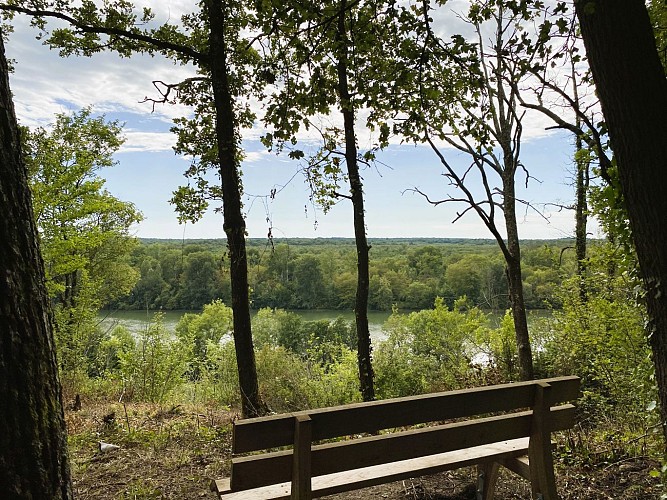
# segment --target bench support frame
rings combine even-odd
[[[533,416],[527,456],[507,458],[489,463],[479,464],[478,472],[477,500],[492,500],[499,471],[501,465],[530,481],[532,498],[542,500],[558,500],[553,463],[549,426],[550,408],[548,403],[551,386],[545,382],[540,381],[536,382],[535,400],[532,408]]]

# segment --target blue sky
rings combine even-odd
[[[158,106],[153,113],[149,104],[139,102],[147,95],[153,95],[152,80],[177,81],[193,74],[193,68],[175,66],[159,57],[139,57],[121,59],[112,54],[103,54],[90,59],[76,58],[63,59],[34,39],[35,33],[24,20],[16,18],[14,32],[6,44],[7,55],[17,63],[11,82],[18,119],[31,127],[51,124],[56,113],[71,112],[91,104],[94,111],[125,123],[127,142],[117,157],[118,165],[102,173],[109,191],[120,199],[132,202],[143,212],[145,220],[133,230],[139,237],[180,238],[224,238],[221,214],[210,212],[198,224],[179,225],[172,206],[168,202],[172,191],[186,181],[182,174],[190,160],[176,156],[171,149],[174,139],[169,130],[173,118],[190,112],[184,106]],[[457,212],[465,207],[449,203],[435,207],[410,189],[418,188],[437,200],[456,193],[448,184],[434,154],[424,146],[393,144],[377,157],[382,164],[363,172],[366,200],[367,233],[369,237],[392,237],[487,238],[491,235],[473,213],[452,224]],[[326,215],[309,203],[307,188],[297,162],[266,152],[257,139],[262,130],[254,129],[246,134],[244,144],[248,156],[243,165],[244,204],[250,238],[264,238],[272,225],[274,237],[353,237],[351,204],[344,199]],[[542,211],[542,215],[520,207],[518,212],[521,238],[559,238],[573,235],[574,215],[548,204],[568,204],[574,198],[571,183],[571,138],[563,133],[545,133],[546,121],[540,117],[528,117],[521,159],[532,175],[527,189],[523,188],[523,178],[518,178],[518,196],[531,202]],[[465,159],[449,148],[444,154],[455,164],[464,165]],[[267,198],[273,187],[280,191],[274,200]],[[362,133],[359,140],[361,147],[370,140]]]
[[[459,237],[486,238],[490,235],[475,215],[469,214],[454,224],[455,212],[462,209],[463,205],[447,204],[434,207],[411,189],[418,188],[436,199],[455,193],[442,175],[442,169],[430,148],[407,145],[393,145],[379,155],[380,163],[374,168],[366,168],[362,173],[364,180],[368,237]],[[254,238],[265,237],[272,226],[274,237],[353,237],[351,203],[344,199],[326,214],[310,203],[305,179],[299,171],[300,164],[285,157],[263,153],[257,140],[244,143],[251,159],[243,163],[244,201],[249,235]],[[170,151],[121,153],[117,156],[119,164],[106,172],[107,188],[118,197],[135,203],[147,218],[139,225],[137,234],[144,237],[195,238],[223,237],[221,214],[209,213],[201,222],[179,227],[172,207],[167,202],[175,188],[186,181],[182,174],[189,161],[177,157]],[[543,212],[544,218],[531,210],[521,209],[519,213],[520,233],[523,238],[558,238],[572,235],[573,214],[544,204],[553,203],[570,203],[573,197],[569,169],[571,163],[569,139],[561,134],[528,141],[524,146],[523,160],[533,176],[526,190],[520,180],[519,196],[531,202]],[[465,159],[449,149],[448,155],[461,164]],[[274,187],[279,191],[274,200],[268,195]]]

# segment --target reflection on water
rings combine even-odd
[[[100,326],[104,329],[109,331],[118,326],[126,328],[133,333],[139,333],[148,327],[154,316],[158,311],[146,311],[130,310],[114,311],[104,310],[99,313]],[[304,321],[331,320],[341,317],[347,321],[354,322],[354,313],[350,311],[328,310],[296,310],[292,312],[300,315]],[[368,313],[370,334],[373,339],[382,339],[386,337],[381,327],[392,312],[372,311]],[[179,319],[186,313],[197,313],[201,311],[177,310],[179,311],[163,311],[163,324],[168,331],[174,332]],[[253,316],[257,311],[252,311]]]
[[[102,310],[98,315],[101,327],[110,331],[117,326],[123,326],[133,333],[139,333],[148,327],[154,316],[158,311],[108,311]],[[354,313],[350,311],[330,310],[296,310],[291,311],[300,315],[304,321],[331,320],[341,317],[347,321],[354,322]],[[372,339],[377,340],[382,340],[386,338],[386,334],[381,328],[392,313],[388,311],[369,311],[369,328]],[[197,313],[201,311],[177,310],[179,311],[163,311],[163,324],[168,331],[174,332],[179,319],[186,313]],[[534,310],[529,312],[528,317],[529,326],[534,320],[551,316],[552,312],[548,310]],[[489,312],[490,325],[494,328],[498,328],[505,312]],[[252,311],[253,316],[257,311]]]

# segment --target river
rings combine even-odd
[[[145,329],[150,323],[156,311],[123,310],[117,311],[104,310],[99,312],[100,325],[106,329],[112,329],[116,326],[123,326],[133,333],[137,333]],[[354,321],[354,315],[353,311],[329,310],[296,310],[291,311],[300,315],[305,321],[332,320],[341,317],[348,321]],[[373,340],[382,340],[386,338],[386,334],[382,329],[385,322],[392,313],[388,311],[369,311],[369,330]],[[167,330],[173,332],[180,318],[186,313],[197,313],[201,311],[175,310],[177,311],[163,311],[164,316],[163,323]],[[533,310],[528,313],[529,326],[536,319],[551,316],[551,310]],[[492,327],[498,327],[503,314],[498,312],[489,313]],[[253,316],[257,311],[252,311]]]
[[[122,326],[134,333],[144,330],[150,323],[156,311],[122,310],[117,311],[103,310],[98,315],[102,329],[112,329],[116,326]],[[301,316],[305,321],[332,320],[341,317],[348,321],[354,321],[354,315],[353,311],[329,310],[294,310],[293,312]],[[384,323],[390,315],[390,311],[369,311],[369,328],[372,339],[381,339],[387,336],[381,329]],[[178,311],[163,311],[163,323],[167,330],[173,332],[180,318],[186,313],[197,313],[201,311],[176,310]],[[256,314],[256,311],[252,311],[252,315]]]

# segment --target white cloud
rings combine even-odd
[[[92,105],[95,111],[103,113],[120,112],[129,112],[149,115],[152,110],[151,103],[140,102],[147,96],[154,98],[160,97],[152,84],[155,79],[170,83],[179,81],[194,74],[193,67],[176,66],[161,56],[138,55],[127,60],[110,53],[103,53],[90,58],[75,57],[61,58],[56,51],[50,50],[35,38],[37,31],[29,27],[27,19],[18,15],[13,22],[15,30],[6,44],[7,56],[16,60],[15,73],[10,77],[17,114],[22,123],[29,126],[45,125],[54,121],[54,114],[76,110],[82,107]],[[154,119],[171,122],[174,117],[191,114],[190,107],[178,105],[158,105],[152,113]]]
[[[168,132],[143,132],[129,129],[125,129],[124,133],[126,140],[118,153],[143,152],[148,152],[171,151],[175,143],[175,134]]]
[[[257,163],[266,160],[271,155],[265,151],[246,151],[245,154],[244,163]]]

